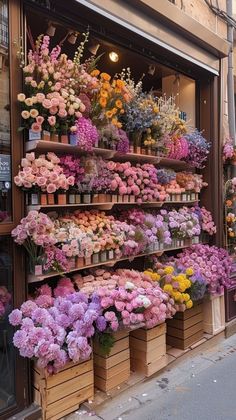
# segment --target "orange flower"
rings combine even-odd
[[[124,100],[127,102],[129,102],[130,98],[128,94],[124,94]]]
[[[123,108],[121,109],[120,110],[120,114],[124,114],[124,112],[125,112]]]
[[[102,89],[101,89],[100,93],[101,97],[107,98],[108,96],[108,92],[106,90]]]
[[[122,108],[122,104],[121,100],[117,99],[119,100],[116,100],[115,104],[117,108],[121,108],[120,109]]]
[[[106,117],[110,119],[111,118],[113,117],[113,112],[110,110],[106,112]]]
[[[91,74],[92,77],[97,77],[100,73],[101,72],[97,69],[96,69],[92,71]]]
[[[117,79],[116,82],[117,87],[121,89],[125,86],[125,84],[123,80]]]
[[[102,84],[102,88],[106,90],[110,90],[110,86],[111,87],[109,82],[105,82]]]
[[[101,107],[105,108],[107,104],[107,102],[106,98],[102,97],[101,97],[99,101],[99,102],[101,106]]]
[[[111,78],[112,77],[108,74],[104,72],[102,73],[101,73],[100,77],[105,80],[109,82]]]
[[[117,112],[117,108],[113,107],[115,108],[112,108],[111,112],[114,114],[118,113]]]
[[[229,207],[233,206],[232,205],[232,201],[231,200],[227,200],[226,202],[226,206]]]
[[[235,237],[234,232],[229,232],[229,236],[232,237],[234,237],[234,235]]]

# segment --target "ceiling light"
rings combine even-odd
[[[48,24],[48,29],[47,27],[46,33],[48,36],[53,37],[55,35],[56,27],[54,23],[50,22]]]
[[[152,76],[154,75],[156,69],[155,65],[151,64],[150,64],[148,68],[148,74]]]
[[[99,47],[100,49],[100,44],[94,40],[95,41],[90,41],[88,47],[89,52],[93,55],[96,55],[98,51]]]
[[[67,39],[68,42],[73,45],[76,43],[77,39],[77,38],[79,34],[78,32],[71,32]]]
[[[116,52],[112,51],[109,53],[109,57],[112,62],[118,62],[119,58],[119,56]]]

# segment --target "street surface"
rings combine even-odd
[[[97,410],[97,416],[94,412],[88,413],[83,407],[75,413],[67,417],[67,420],[86,419],[96,420],[100,419],[107,420],[224,420],[236,420],[236,334],[211,349],[198,354],[191,358],[189,355],[186,360],[183,360],[173,367],[169,366],[165,372],[149,380],[126,391],[122,394],[111,400]]]

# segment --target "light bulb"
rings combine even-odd
[[[112,62],[118,62],[119,58],[119,56],[116,52],[112,51],[109,53],[109,57]]]

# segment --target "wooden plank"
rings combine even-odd
[[[151,351],[156,348],[160,345],[165,343],[165,335],[162,335],[150,341],[145,342],[147,341],[140,340],[136,338],[131,336],[130,339],[130,347],[136,348],[138,350],[147,352]]]
[[[48,377],[46,381],[46,385],[47,389],[49,389],[64,382],[68,381],[81,375],[85,373],[93,370],[93,360],[89,360],[81,364],[77,364],[72,367],[71,367],[56,374]]]
[[[94,380],[93,375],[93,371],[89,371],[84,374],[70,380],[66,382],[53,387],[49,389],[46,389],[46,404],[50,404],[61,399],[74,392],[81,390],[81,389],[90,385],[93,384]]]
[[[167,331],[167,335],[170,336],[179,338],[184,339],[186,339],[190,337],[196,333],[201,330],[203,331],[203,323],[201,320],[200,322],[194,325],[187,329],[182,330],[175,328],[169,327],[168,325]]]
[[[124,338],[129,336],[129,331],[127,330],[120,330],[114,333],[113,334],[116,341],[117,341]]]
[[[106,392],[120,385],[124,382],[128,380],[130,375],[130,369],[124,369],[126,370],[120,372],[116,375],[115,375],[111,378],[106,380],[97,376],[95,376],[95,387],[96,387],[101,390]]]
[[[114,346],[112,347],[110,352],[109,355],[104,355],[100,348],[99,349],[99,345],[96,341],[94,344],[94,354],[96,354],[101,356],[105,358],[107,358],[116,354],[128,348],[129,348],[129,337],[127,334],[127,336],[115,342]]]
[[[141,340],[148,341],[158,337],[161,335],[166,333],[166,324],[164,323],[162,324],[157,326],[151,329],[147,329],[141,328],[130,332],[130,336],[137,338]]]
[[[139,372],[143,373],[148,377],[152,375],[162,369],[167,365],[167,357],[168,356],[164,355],[159,358],[153,361],[153,362],[146,365],[140,360],[135,359],[131,358],[131,367],[132,371]]]
[[[34,402],[40,406],[41,406],[41,395],[39,391],[39,390],[34,387],[33,388],[33,396]]]
[[[40,374],[42,378],[45,378],[51,376],[46,369],[42,369],[38,368],[37,364],[35,362],[33,365],[33,369]],[[84,361],[80,361],[82,362],[74,363],[72,360],[71,362],[67,362],[65,366],[64,366],[59,370],[57,374],[72,367],[81,365],[86,362]],[[92,360],[92,357],[90,357],[90,360]]]
[[[148,352],[138,350],[135,348],[131,347],[130,350],[130,357],[141,361],[145,364],[151,363],[154,360],[166,354],[166,344],[164,343],[160,345],[152,350]]]
[[[172,321],[168,323],[168,328],[171,327],[172,327],[183,330],[187,329],[194,325],[203,320],[203,312],[200,312],[200,313],[193,316],[192,317],[185,320],[173,319],[169,320]]]
[[[113,376],[118,374],[120,372],[127,369],[130,369],[130,359],[127,359],[119,364],[108,369],[105,369],[99,366],[94,365],[94,372],[95,376],[100,377],[104,379],[109,379]]]
[[[193,308],[185,310],[184,312],[178,312],[174,315],[174,319],[177,319],[186,320],[199,313],[202,311],[202,303],[196,304]],[[167,320],[167,325],[168,323],[172,320]]]
[[[57,414],[61,414],[64,411],[73,408],[76,404],[78,408],[80,404],[89,399],[93,399],[94,395],[94,388],[93,384],[88,386],[65,397],[60,400],[48,405],[47,409],[46,410],[46,418],[49,419],[57,415]]]
[[[203,337],[203,330],[199,331],[195,334],[188,338],[184,340],[176,337],[168,336],[168,335],[166,336],[167,344],[173,347],[175,347],[184,350],[186,349],[193,344],[198,341]]]
[[[99,355],[94,354],[94,365],[96,365],[105,368],[103,369],[108,369],[130,358],[130,351],[131,350],[127,349],[122,351],[121,352],[107,358],[103,357]]]
[[[44,417],[44,419],[42,420],[58,420],[64,418],[64,416],[65,416],[72,413],[78,409],[79,408],[77,404],[76,405],[65,410],[60,413],[49,418],[50,417]]]

